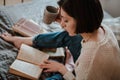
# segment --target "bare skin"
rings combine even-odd
[[[23,43],[28,45],[32,45],[33,44],[32,41],[32,37],[23,37],[13,36],[10,34],[6,32],[0,35],[0,37],[1,37],[5,40],[14,44],[16,46],[14,47],[20,48],[21,44]]]

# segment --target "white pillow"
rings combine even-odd
[[[111,28],[117,39],[120,46],[120,17],[118,17],[116,18],[104,19],[102,23],[106,25]]]

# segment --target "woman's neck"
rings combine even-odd
[[[97,36],[98,32],[98,30],[95,31],[91,33],[82,33],[81,35],[83,38],[83,42],[87,42],[91,40]]]
[[[80,34],[83,38],[83,42],[94,41],[98,41],[102,40],[105,34],[104,29],[100,27],[100,28],[95,31],[91,33],[84,33]]]

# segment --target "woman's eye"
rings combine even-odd
[[[63,21],[66,22],[68,22],[68,20]]]

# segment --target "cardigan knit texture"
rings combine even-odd
[[[102,40],[97,42],[95,42],[89,41],[85,43],[81,42],[82,46],[81,53],[78,59],[75,64],[75,72],[76,76],[73,75],[72,72],[69,71],[65,73],[65,75],[63,76],[65,80],[120,80],[120,49],[118,45],[118,43],[112,31],[105,25],[103,25],[103,29],[105,30],[105,34]]]

